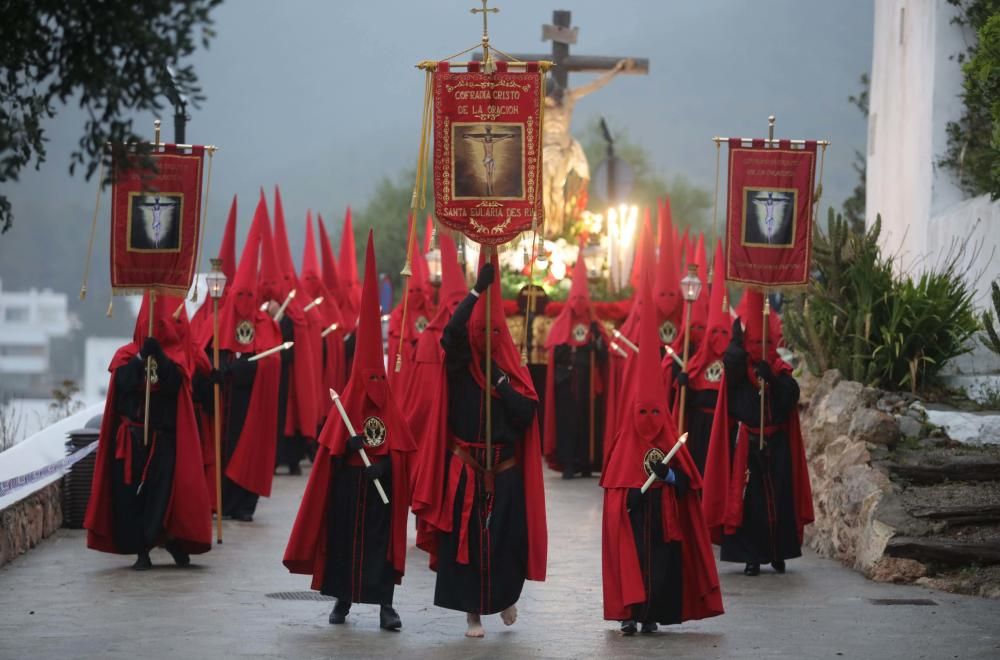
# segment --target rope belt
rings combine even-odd
[[[493,466],[491,470],[487,470],[464,448],[453,441],[449,443],[449,450],[464,463],[478,474],[482,475],[484,482],[484,486],[487,493],[492,493],[494,490],[495,475],[513,468],[518,464],[515,457],[509,458]]]

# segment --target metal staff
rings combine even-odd
[[[248,362],[254,362],[271,355],[288,349],[294,345],[294,341],[287,341],[272,348],[252,356],[248,358]]]
[[[688,434],[686,432],[678,438],[677,442],[662,460],[661,463],[665,465],[672,459],[679,450],[687,441]],[[652,472],[649,476],[647,480],[641,488],[641,493],[645,494],[655,481],[657,477],[655,472]]]
[[[352,437],[357,435],[355,430],[341,402],[339,395],[332,387],[329,391],[331,398],[336,406],[345,425],[345,426]],[[384,504],[389,504],[389,500],[379,480],[376,477],[374,484]],[[365,466],[369,467],[372,465],[366,452],[362,446],[358,451]]]
[[[287,307],[294,298],[296,294],[296,290],[292,289],[288,294],[282,304],[277,311],[274,317],[275,322],[279,322],[282,320],[285,311]]]
[[[223,515],[222,490],[222,472],[220,387],[218,381],[213,384],[214,408],[214,438],[216,462],[215,468],[216,488],[217,520],[217,543],[222,545],[223,541],[222,519]],[[215,370],[219,370],[219,346],[218,297],[213,296],[213,366]]]
[[[767,340],[770,310],[769,299],[765,291],[763,307],[762,349],[762,358],[766,360],[767,352]],[[765,387],[766,383],[762,377],[760,380],[760,432],[759,441],[761,452],[764,448],[765,419]]]

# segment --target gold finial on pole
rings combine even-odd
[[[499,13],[499,8],[493,7],[488,7],[488,0],[481,0],[482,4],[482,8],[473,8],[470,10],[472,14],[482,13],[483,23],[482,45],[483,49],[483,72],[489,74],[495,72],[495,66],[490,54],[490,50],[488,30],[488,13]]]

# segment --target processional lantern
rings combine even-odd
[[[227,279],[225,275],[222,271],[222,260],[215,258],[210,259],[211,267],[211,271],[206,277],[206,282],[208,289],[209,296],[213,299],[217,300],[221,297],[224,290]]]
[[[703,284],[697,275],[697,264],[688,264],[688,273],[681,281],[681,288],[684,299],[689,303],[697,300],[702,289]]]

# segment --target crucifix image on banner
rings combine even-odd
[[[522,124],[475,124],[455,123],[453,127],[453,199],[493,198],[508,199],[524,199],[524,173],[522,156],[524,149],[524,128]]]

